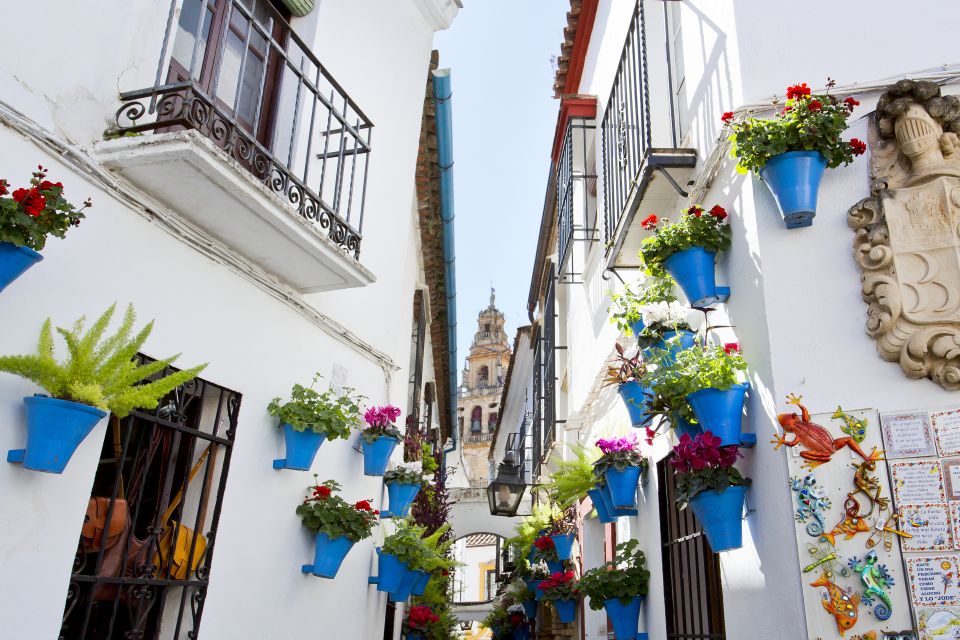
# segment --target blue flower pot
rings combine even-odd
[[[422,632],[418,631],[408,631],[405,635],[406,640],[425,640],[425,637]]]
[[[391,456],[398,443],[397,439],[387,436],[380,436],[376,441],[369,443],[365,440],[361,438],[361,444],[363,453],[364,465],[364,474],[368,476],[384,476]]]
[[[701,247],[693,247],[673,254],[665,261],[664,266],[677,283],[682,287],[691,307],[704,307],[715,303],[724,301],[729,297],[730,291],[728,287],[717,287],[715,281],[715,261],[716,253],[708,251]]]
[[[577,599],[563,599],[552,601],[561,623],[570,623],[574,622],[576,615],[576,609]]]
[[[721,490],[710,490],[702,492],[690,500],[689,506],[693,511],[714,553],[742,547],[742,515],[745,501],[746,487],[740,486],[732,486]]]
[[[513,640],[529,640],[530,637],[528,628],[526,624],[522,624],[513,628],[512,631]]]
[[[642,318],[636,322],[628,324],[632,333],[634,337],[638,337],[645,327],[645,324]]]
[[[15,463],[22,463],[25,469],[59,474],[63,472],[72,455],[83,440],[107,414],[99,409],[85,404],[43,396],[24,397],[26,416],[27,440],[25,449],[8,450],[7,461]]]
[[[774,197],[780,210],[781,215],[788,229],[811,226],[816,211],[817,199],[820,182],[827,165],[827,159],[818,151],[791,151],[772,157],[760,171],[760,176],[767,185]]]
[[[660,340],[653,344],[651,348],[648,352],[655,350],[661,350],[664,352],[659,366],[669,367],[675,364],[677,354],[684,350],[691,348],[696,344],[696,335],[693,331],[682,329],[678,331],[671,330],[664,332]]]
[[[547,566],[549,571],[551,575],[555,573],[562,572],[564,568],[563,561],[546,561]]]
[[[702,389],[688,395],[687,399],[696,416],[702,430],[710,432],[721,439],[721,446],[736,445],[749,445],[756,442],[755,434],[741,434],[741,420],[748,383],[733,385],[729,390],[719,390],[714,388]],[[752,437],[743,438],[744,435]]]
[[[550,536],[553,541],[558,557],[561,561],[570,560],[572,556],[573,545],[575,537],[573,533],[569,533]]]
[[[0,242],[0,292],[31,267],[43,259],[42,255],[26,247],[18,247],[8,242]]]
[[[598,487],[599,496],[607,513],[613,517],[614,521],[621,516],[635,516],[639,513],[637,507],[615,507],[612,502],[610,495],[609,489],[605,483]]]
[[[618,598],[607,599],[603,602],[605,611],[613,626],[614,635],[616,640],[635,640],[638,632],[640,610],[643,599],[641,596],[635,596],[625,604]]]
[[[606,503],[601,496],[606,492],[600,489],[595,488],[588,490],[588,494],[590,497],[593,505],[597,512],[598,519],[602,524],[611,523],[616,521],[616,516],[607,509]]]
[[[536,616],[538,608],[538,603],[535,599],[522,602],[526,616],[529,620],[533,620]]]
[[[285,443],[286,458],[273,460],[273,468],[280,469],[309,470],[320,447],[326,438],[326,433],[320,433],[308,428],[301,432],[296,430],[290,425],[286,423],[282,425]]]
[[[632,426],[641,426],[649,422],[654,417],[646,412],[646,404],[648,400],[653,394],[651,390],[642,386],[638,381],[630,381],[620,385],[618,391],[627,409]]]
[[[315,537],[315,544],[314,561],[312,565],[304,565],[303,570],[315,576],[326,578],[334,578],[347,554],[355,543],[345,536],[330,538],[326,532],[318,532]]]
[[[543,591],[538,587],[542,581],[537,579],[533,579],[531,580],[525,580],[528,589],[534,592],[535,601],[541,600],[543,596]]]
[[[413,502],[421,488],[420,484],[393,482],[386,483],[389,501],[389,508],[381,513],[381,517],[396,517],[403,518],[408,515]]]
[[[527,560],[529,564],[533,565],[536,561],[535,554],[536,556],[536,549],[532,547],[531,548],[527,555]]]
[[[425,592],[431,576],[432,575],[428,572],[420,570],[416,570],[413,572],[415,575],[411,591],[412,595],[417,596],[422,596]]]
[[[416,571],[412,571],[407,569],[399,582],[397,589],[389,592],[388,597],[389,601],[394,602],[402,602],[407,600],[411,597],[414,585],[418,577]]]
[[[408,571],[406,564],[400,561],[395,555],[382,552],[380,549],[376,549],[379,557],[378,564],[378,571],[377,590],[383,592],[393,592],[398,590]]]
[[[691,438],[695,438],[698,434],[703,433],[699,423],[694,423],[674,413],[671,418],[671,424],[678,438],[686,434]]]
[[[640,482],[641,468],[637,466],[628,466],[621,471],[614,468],[607,469],[605,476],[611,504],[615,508],[636,508],[636,492]]]

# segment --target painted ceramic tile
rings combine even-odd
[[[880,414],[886,458],[890,459],[929,456],[938,455],[931,431],[930,420],[927,412],[922,411]]]
[[[890,465],[893,477],[896,505],[907,505],[929,503],[942,503],[947,500],[944,491],[943,474],[940,460],[927,460],[911,462],[897,462]]]
[[[932,412],[930,418],[935,433],[937,446],[941,457],[960,455],[960,409],[951,409],[951,410]]]
[[[923,551],[945,551],[953,548],[951,521],[948,506],[944,504],[924,504],[903,506],[899,507],[900,519],[900,528],[913,537],[901,539],[901,546],[903,550],[908,552]]]
[[[917,616],[920,640],[960,640],[960,607],[918,607]]]
[[[955,555],[948,555],[913,557],[907,559],[911,596],[915,605],[919,607],[923,606],[946,605],[955,606],[960,605],[960,587],[958,587],[958,564],[960,556]]]

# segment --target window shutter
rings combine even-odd
[[[302,17],[307,15],[315,8],[316,0],[282,0],[283,4],[288,8],[293,16],[298,17]]]

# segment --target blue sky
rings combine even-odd
[[[458,356],[461,368],[476,326],[476,316],[488,303],[491,283],[496,289],[498,306],[505,316],[511,342],[517,327],[527,323],[526,303],[543,204],[558,106],[552,90],[554,73],[550,57],[558,55],[570,0],[466,0],[451,28],[436,35],[435,46],[440,52],[440,67],[452,69],[458,314]],[[488,245],[478,240],[484,237],[494,238]]]

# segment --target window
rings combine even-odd
[[[678,140],[682,137],[685,125],[688,119],[688,110],[686,96],[686,91],[681,13],[682,7],[682,2],[667,2],[664,8],[669,7],[669,16],[667,33],[672,58],[669,71],[672,90],[673,140],[674,147],[678,144]]]
[[[482,600],[487,601],[491,600],[496,597],[496,581],[497,573],[495,569],[486,569],[484,583],[485,586]]]
[[[478,433],[482,431],[482,410],[480,406],[476,406],[472,409],[471,418],[471,433]]]
[[[479,368],[477,377],[476,386],[479,387],[485,387],[489,385],[489,367],[485,365]]]
[[[418,289],[414,292],[413,307],[413,317],[411,337],[411,347],[409,367],[410,373],[409,379],[408,404],[415,425],[419,424],[420,416],[420,401],[423,382],[423,372],[425,337],[427,324],[426,309],[423,290]]]
[[[498,418],[498,412],[491,412],[488,417],[488,431],[492,432],[496,430]]]
[[[80,538],[67,593],[60,636],[63,640],[106,640],[116,638],[149,638],[155,640],[178,640],[196,637],[205,599],[212,556],[240,406],[240,394],[197,378],[177,389],[161,401],[158,409],[149,413],[137,411],[122,420],[110,418],[94,480],[89,512],[103,514],[100,522],[115,534],[102,541],[92,527]]]
[[[724,624],[719,559],[711,550],[690,509],[678,511],[675,504],[675,491],[674,476],[667,457],[658,463],[657,467],[660,501],[662,553],[667,635],[667,640],[722,640],[726,637]]]

